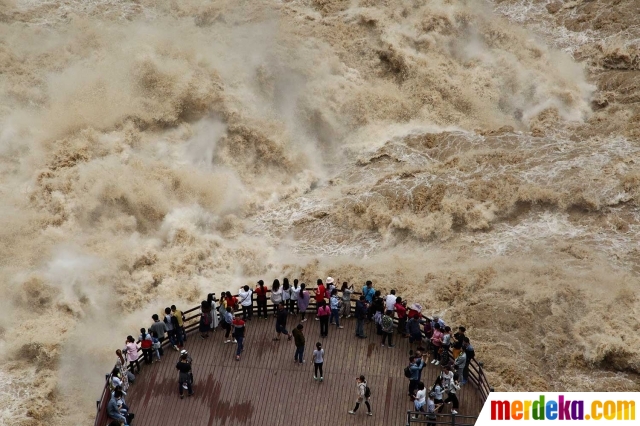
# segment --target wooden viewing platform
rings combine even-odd
[[[293,362],[295,345],[285,338],[275,342],[275,318],[271,314],[267,320],[255,317],[246,323],[245,348],[240,361],[235,360],[236,344],[223,344],[224,330],[219,328],[203,341],[197,333],[190,333],[185,347],[193,358],[194,396],[180,399],[178,395],[178,372],[175,367],[180,354],[167,346],[161,362],[146,366],[141,359],[142,371],[130,387],[126,400],[135,417],[133,426],[216,426],[220,425],[301,426],[320,424],[335,426],[358,424],[386,426],[404,426],[408,424],[407,412],[413,409],[413,403],[407,395],[409,381],[403,374],[409,355],[409,341],[394,333],[394,348],[382,347],[374,323],[365,324],[366,339],[355,338],[355,319],[341,319],[342,330],[331,324],[328,338],[320,338],[320,328],[310,305],[303,331],[306,337],[305,362],[302,366]],[[459,416],[477,416],[490,390],[480,364],[472,361],[469,382],[458,391],[460,410],[454,421],[456,425],[474,424],[476,419]],[[357,399],[355,378],[364,374],[372,392],[371,401],[373,416],[368,417],[363,403],[356,415],[347,414]],[[325,349],[324,382],[314,382],[312,352],[319,340]],[[95,426],[107,426],[106,407],[110,393],[106,387],[99,402]],[[430,387],[441,369],[429,363],[423,370],[422,381]],[[286,325],[289,332],[300,322],[300,315],[290,315]],[[199,307],[185,312],[188,319],[199,318]],[[452,424],[452,415],[438,417],[438,423]],[[197,322],[188,327],[188,331],[197,331]],[[450,413],[450,406],[445,406],[443,414]],[[425,422],[423,416],[418,424]]]

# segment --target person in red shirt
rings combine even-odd
[[[264,280],[260,280],[258,283],[258,287],[256,287],[255,292],[257,299],[257,315],[259,319],[262,310],[263,313],[263,318],[267,320],[267,298],[268,288],[264,284]]]
[[[315,292],[315,299],[317,303],[325,299],[326,295],[326,289],[321,279],[317,279],[317,288]]]
[[[398,297],[394,306],[396,314],[398,318],[398,330],[403,338],[409,337],[406,332],[407,314],[406,307],[406,302],[403,301],[401,297]]]
[[[321,301],[324,301],[326,294],[326,289],[321,279],[317,279],[317,288],[315,291],[315,296],[316,306],[319,307]],[[320,319],[317,315],[315,319],[317,321]]]
[[[230,291],[227,291],[226,294],[225,298],[226,306],[231,306],[234,311],[236,311],[237,310],[236,306],[238,303],[238,302],[237,298],[232,295]]]

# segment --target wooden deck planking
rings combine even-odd
[[[306,362],[302,367],[293,363],[294,345],[283,338],[278,342],[270,341],[275,335],[275,319],[271,316],[267,320],[255,318],[247,324],[245,348],[241,361],[235,361],[236,344],[222,344],[223,330],[218,330],[205,340],[200,339],[197,333],[191,334],[185,346],[193,358],[195,396],[181,400],[178,396],[177,371],[175,367],[179,354],[171,349],[166,349],[162,362],[149,366],[145,365],[135,384],[131,386],[126,400],[135,414],[134,426],[167,426],[176,424],[197,426],[248,425],[288,426],[327,423],[338,426],[356,424],[388,426],[405,424],[406,411],[412,409],[413,404],[406,395],[408,381],[401,372],[408,361],[409,341],[394,334],[395,348],[381,347],[381,337],[377,335],[374,324],[365,324],[366,339],[355,339],[355,319],[342,319],[341,323],[345,328],[340,330],[331,324],[328,338],[319,338],[319,323],[312,314],[306,316],[310,319],[303,324],[306,338],[305,357]],[[364,403],[354,417],[346,412],[354,407],[356,396],[355,377],[364,373],[372,390],[371,404],[375,416],[367,417]],[[459,392],[462,414],[478,415],[481,405],[480,397],[472,386],[466,385]],[[321,383],[313,381],[313,364],[311,355],[317,341],[321,341],[326,352],[324,370],[325,381]],[[439,369],[430,364],[423,371],[423,380],[428,386],[434,381]],[[298,317],[291,316],[286,324],[290,332],[298,322]]]

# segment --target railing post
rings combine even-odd
[[[455,419],[456,415],[452,413],[451,415],[452,419],[451,424],[453,426],[455,426],[456,422],[455,424]]]

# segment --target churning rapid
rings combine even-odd
[[[185,308],[198,304],[207,293],[285,276],[309,282],[330,275],[360,286],[369,278],[381,289],[396,288],[403,297],[419,302],[454,326],[464,325],[496,390],[640,390],[640,322],[638,240],[640,229],[640,7],[636,0],[507,0],[490,3],[479,0],[58,0],[0,0],[0,315],[0,423],[24,426],[90,424],[103,381],[125,336],[149,324],[151,314],[173,302]]]

